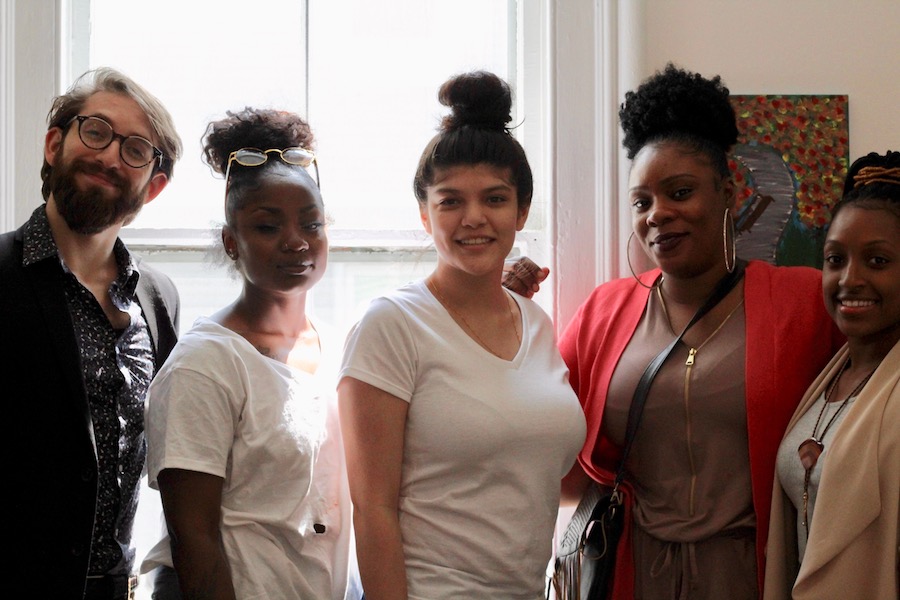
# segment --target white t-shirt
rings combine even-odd
[[[334,390],[337,361],[333,352],[328,352],[328,337],[320,332],[323,350],[322,361],[314,376],[261,355],[245,338],[203,317],[180,340],[151,385],[146,409],[149,485],[156,489],[158,472],[170,467],[211,474],[224,478],[222,497],[222,536],[237,597],[246,600],[254,598],[345,598],[351,543],[351,512]],[[172,565],[169,539],[165,536],[149,553],[142,566],[142,573],[161,565]]]
[[[584,442],[586,427],[582,410],[568,382],[568,371],[556,347],[553,325],[543,310],[531,301],[513,294],[522,312],[523,334],[519,352],[511,362],[489,353],[467,335],[420,280],[374,302],[348,336],[340,377],[352,377],[409,402],[399,497],[399,513],[410,599],[466,598],[543,599],[560,494],[560,480],[571,467]]]

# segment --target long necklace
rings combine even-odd
[[[435,280],[433,278],[426,280],[426,284],[433,292],[442,305],[459,321],[472,333],[481,346],[499,358],[506,360],[505,358],[493,350],[478,334],[477,330],[470,325],[467,320],[448,303],[441,293]],[[511,305],[512,300],[507,293],[504,292],[506,299],[511,322],[517,339],[517,345],[521,345],[521,337]]]
[[[803,512],[802,523],[805,528],[808,538],[809,532],[808,506],[809,502],[809,486],[812,472],[824,450],[824,445],[823,441],[828,430],[852,398],[858,395],[874,372],[874,370],[864,377],[859,383],[841,403],[825,425],[821,433],[817,434],[818,427],[837,387],[840,379],[850,362],[849,357],[841,366],[838,372],[826,388],[824,402],[816,421],[811,436],[798,445],[798,452],[801,464],[805,470],[803,494],[802,498],[803,506]]]

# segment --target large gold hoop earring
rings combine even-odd
[[[725,209],[723,220],[723,242],[725,262],[726,269],[729,273],[733,272],[736,264],[736,237],[734,220],[729,209]],[[731,234],[730,253],[729,248],[728,235],[729,229]],[[729,253],[730,255],[730,265],[729,262]]]
[[[653,290],[660,286],[664,278],[662,275],[655,281],[653,285],[649,286],[642,282],[634,270],[630,258],[630,245],[635,232],[633,230],[629,236],[626,245],[626,261],[633,277],[637,282],[638,284],[647,289]]]

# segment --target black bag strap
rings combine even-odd
[[[696,312],[692,318],[679,335],[648,364],[637,385],[629,411],[627,423],[625,444],[622,457],[618,466],[615,479],[614,490],[624,478],[625,463],[631,449],[642,415],[643,410],[652,381],[663,364],[689,329],[724,298],[737,284],[744,275],[745,260],[737,260],[733,271],[728,274],[719,281],[710,296]]]

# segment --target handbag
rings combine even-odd
[[[688,330],[731,291],[743,276],[745,262],[738,260],[734,270],[719,281],[712,294],[696,312],[680,334],[648,364],[635,390],[628,416],[624,449],[611,487],[592,482],[581,499],[559,542],[550,583],[558,600],[602,600],[609,597],[619,540],[624,529],[625,507],[620,485],[624,479],[625,464],[634,440],[653,378]],[[546,598],[550,597],[549,583]]]

